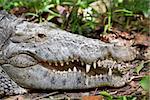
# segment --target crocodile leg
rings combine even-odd
[[[27,91],[19,86],[8,76],[4,70],[0,67],[0,98],[3,96],[7,95],[22,94],[27,92]]]

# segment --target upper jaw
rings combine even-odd
[[[118,64],[117,62],[112,59],[99,60],[95,60],[91,63],[88,63],[84,62],[78,58],[77,59],[73,59],[65,61],[56,61],[50,62],[52,61],[45,60],[30,52],[24,51],[21,52],[12,54],[12,55],[7,58],[7,62],[5,62],[14,66],[22,68],[31,67],[39,64],[48,69],[53,70],[60,71],[58,72],[68,71],[68,72],[72,70],[76,72],[79,71],[79,72],[83,72],[90,76],[95,76],[96,74],[98,75],[102,74],[106,74],[110,76],[115,74],[118,75],[122,75],[122,72],[120,71],[124,71],[124,69],[129,67],[126,63],[122,63]]]
[[[133,60],[136,56],[136,51],[132,48],[128,47],[124,47],[114,46],[114,44],[108,44],[96,39],[92,39],[81,36],[67,32],[57,28],[51,28],[51,26],[47,25],[39,24],[35,24],[27,22],[22,22],[16,26],[15,35],[11,37],[12,44],[9,44],[19,47],[18,51],[21,50],[31,51],[33,53],[37,55],[43,59],[46,60],[54,62],[55,61],[61,61],[65,60],[66,61],[68,60],[79,59],[84,62],[91,64],[92,63],[96,60],[102,60],[107,58],[107,57],[111,58],[110,57],[118,61],[129,61]],[[17,50],[13,51],[15,52],[16,51],[17,53]],[[11,47],[10,50],[12,47],[11,45]]]
[[[25,67],[32,66],[38,63],[47,63],[45,64],[49,66],[53,65],[53,67],[61,67],[66,66],[70,63],[74,63],[75,62],[80,66],[84,67],[84,72],[87,73],[89,72],[91,68],[94,69],[98,68],[99,67],[104,67],[108,70],[110,75],[111,75],[111,70],[109,69],[120,69],[125,68],[120,65],[121,64],[117,65],[117,63],[118,63],[126,61],[130,61],[134,59],[136,56],[135,50],[131,48],[119,47],[107,44],[100,44],[100,42],[96,40],[89,39],[89,41],[95,41],[93,45],[92,43],[86,44],[80,44],[76,43],[69,46],[68,45],[67,46],[68,42],[64,42],[64,46],[62,43],[64,41],[59,40],[54,42],[55,43],[50,43],[52,40],[44,42],[30,43],[18,42],[20,43],[10,43],[10,44],[4,51],[4,55],[7,57],[6,62],[9,58],[9,61],[8,62],[15,66],[20,67]],[[110,65],[108,66],[103,66],[105,63],[107,63]],[[110,60],[108,61],[105,59],[109,59]],[[112,61],[114,61],[110,63],[109,61]],[[72,66],[72,70],[73,68],[75,66]],[[115,65],[113,65],[114,63],[115,61]]]
[[[15,42],[10,43],[4,51],[6,54],[5,56],[11,57],[11,55],[22,53],[28,53],[28,55],[33,56],[35,56],[36,59],[40,59],[45,61],[52,62],[66,61],[79,60],[88,64],[91,64],[96,61],[101,60],[108,59],[112,59],[119,62],[125,62],[134,60],[136,57],[137,52],[136,51],[134,48],[127,47],[123,47],[115,46],[111,44],[102,44],[97,40],[93,40],[96,43],[86,43],[86,41],[81,44],[77,43],[72,43],[73,39],[72,41],[63,41],[59,40],[55,41],[51,40],[48,40],[44,42],[29,43],[21,42],[17,43]],[[92,41],[90,38],[88,41]],[[15,47],[17,48],[14,48]]]

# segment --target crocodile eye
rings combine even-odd
[[[20,55],[16,55],[10,58],[9,60],[10,64],[15,66],[16,67],[27,67],[32,66],[37,64],[37,61],[35,59],[28,55],[24,54],[18,54]]]
[[[41,33],[38,33],[38,37],[42,38],[46,37],[46,35]]]

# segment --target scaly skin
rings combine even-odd
[[[27,91],[16,84],[15,82],[11,80],[4,70],[0,67],[0,99],[4,94],[7,95],[22,94],[27,92]]]
[[[5,71],[12,80],[22,87],[32,89],[54,90],[63,89],[61,90],[70,89],[85,89],[103,86],[108,86],[119,87],[125,85],[126,79],[121,77],[121,75],[117,75],[113,70],[118,71],[127,66],[123,66],[118,62],[124,62],[134,60],[136,56],[136,53],[134,49],[130,47],[124,47],[116,46],[113,44],[108,44],[96,39],[92,39],[81,36],[67,32],[55,27],[52,23],[38,24],[28,22],[18,19],[14,16],[10,15],[5,12],[1,11],[0,14],[0,49],[1,51],[0,64]],[[107,59],[112,59],[118,63],[107,63]],[[92,70],[89,71],[90,66],[93,66]],[[95,75],[99,73],[101,75]]]

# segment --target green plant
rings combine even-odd
[[[104,23],[106,23],[105,26],[104,33],[108,33],[106,32],[109,31],[112,26],[113,24],[114,26],[114,22],[116,22],[121,25],[124,26],[122,27],[127,29],[128,27],[131,23],[132,20],[133,22],[133,18],[134,20],[137,16],[144,14],[145,17],[148,17],[150,13],[150,11],[149,7],[150,1],[148,0],[112,0],[111,6],[109,8],[108,6],[107,13],[107,20],[105,21],[108,21]],[[138,24],[136,24],[137,22],[135,24],[137,28],[138,27],[142,27]],[[122,20],[117,20],[120,18]],[[133,24],[132,26],[134,26]]]
[[[131,11],[136,14],[137,13],[143,13],[146,17],[150,12],[149,6],[150,2],[149,0],[113,0],[114,6],[119,9],[125,9],[129,11]]]
[[[53,10],[56,5],[57,4],[53,4],[51,0],[29,0],[29,2],[25,2],[25,5],[32,10],[30,11],[32,12],[30,12],[25,15],[29,15],[34,16],[39,18],[39,22],[42,22],[46,20],[50,20],[55,17],[60,17],[60,14],[52,10],[52,8]],[[48,13],[48,15],[47,19],[44,19],[42,16],[43,13]]]
[[[51,13],[49,15],[57,16],[61,16],[60,15],[52,10],[49,9],[56,7],[55,6],[55,4],[50,3],[53,1],[49,0],[0,0],[0,3],[3,8],[4,9],[8,11],[15,7],[27,7],[29,10],[27,14],[25,15],[29,16],[33,16],[38,18],[39,20],[39,22],[41,22],[45,20],[41,15],[45,12]],[[48,17],[49,19],[50,21],[50,17]]]
[[[54,18],[58,18],[62,19],[61,29],[62,28],[68,30],[72,32],[81,34],[88,33],[93,29],[94,29],[96,24],[94,18],[93,14],[96,13],[92,10],[94,9],[90,9],[90,11],[88,11],[86,10],[90,8],[89,5],[89,4],[95,1],[95,0],[59,0],[0,0],[0,1],[2,4],[1,6],[5,9],[9,11],[10,10],[15,7],[28,7],[26,8],[30,11],[24,15],[29,16],[35,18],[36,18],[37,21],[36,22],[50,21],[51,20]],[[67,6],[68,7],[70,11],[67,12],[69,12],[69,16],[65,16],[60,14],[58,10],[56,8],[58,5],[63,7]],[[43,18],[43,14],[45,13],[49,16]],[[83,11],[82,14],[79,14],[79,9]]]
[[[107,100],[137,100],[137,97],[131,96],[119,96],[115,97],[109,93],[105,91],[101,91],[100,94],[100,95],[105,96],[103,97]]]
[[[146,91],[149,91],[150,92],[149,88],[150,90],[150,76],[144,76],[140,82],[141,87]]]
[[[70,31],[75,33],[82,34],[90,32],[90,29],[94,29],[96,25],[95,21],[94,20],[94,16],[91,15],[94,13],[94,12],[92,8],[90,8],[89,4],[92,2],[94,2],[94,0],[74,0],[72,3],[72,1],[67,3],[67,1],[62,4],[64,4],[68,6],[70,7],[68,8],[72,8],[70,13],[68,17],[64,18],[66,20],[63,20],[63,23],[61,27],[64,29],[70,30]],[[83,11],[83,13],[81,14],[79,14],[79,9]],[[88,32],[87,30],[88,28]]]
[[[8,11],[14,7],[22,5],[22,1],[18,0],[0,0],[0,6],[4,9]]]

